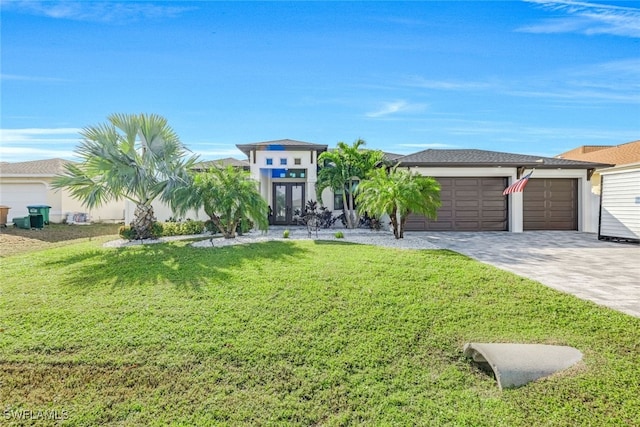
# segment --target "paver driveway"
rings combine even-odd
[[[555,289],[563,291],[640,318],[640,245],[634,244],[599,241],[596,234],[566,231],[532,231],[521,233],[493,232],[414,232],[405,234],[424,239],[439,247],[453,250],[478,260],[535,280]]]

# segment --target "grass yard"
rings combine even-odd
[[[368,425],[566,426],[571,425],[639,425],[640,416],[640,320],[587,302],[448,251],[409,251],[357,245],[346,242],[280,241],[212,249],[190,248],[185,242],[106,250],[93,240],[62,247],[4,257],[0,287],[0,399],[4,423],[32,425],[28,417],[58,417],[66,425]],[[565,372],[518,389],[499,391],[496,382],[462,356],[462,346],[469,341],[561,344],[575,346],[584,353],[584,361]]]

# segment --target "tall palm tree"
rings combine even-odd
[[[241,221],[249,219],[261,230],[267,230],[269,207],[258,191],[258,183],[251,179],[248,172],[229,166],[225,167],[214,167],[205,172],[195,173],[191,185],[175,192],[172,202],[172,206],[176,211],[183,213],[190,209],[203,209],[208,216],[225,238],[235,238],[237,228]]]
[[[63,174],[53,180],[53,188],[67,188],[73,197],[79,200],[90,209],[112,200],[128,199],[136,205],[132,226],[138,239],[152,238],[152,230],[155,219],[151,203],[158,198],[166,202],[169,201],[173,192],[188,183],[188,171],[197,160],[196,156],[186,157],[188,151],[172,128],[167,124],[167,120],[159,115],[114,114],[107,117],[109,122],[87,127],[81,131],[82,141],[76,151],[77,156],[82,160],[79,164],[68,163]]]
[[[399,239],[404,237],[404,227],[409,213],[420,213],[432,219],[436,218],[438,208],[441,204],[440,199],[440,186],[434,178],[421,176],[406,170],[399,170],[395,167],[389,170],[381,168],[373,172],[368,179],[360,183],[356,199],[359,211],[367,211],[370,215],[379,217],[383,215],[389,215],[393,229],[395,238]]]
[[[318,163],[322,165],[318,173],[316,188],[317,194],[321,195],[325,188],[330,188],[335,192],[342,192],[347,228],[354,228],[356,224],[354,196],[359,181],[366,178],[370,172],[383,162],[383,153],[378,150],[368,150],[361,148],[366,144],[364,140],[358,139],[350,146],[343,142],[338,142],[336,150],[324,152],[318,157]]]

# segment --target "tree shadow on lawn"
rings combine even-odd
[[[216,248],[196,248],[189,246],[184,242],[146,245],[114,249],[100,249],[67,256],[44,264],[50,267],[61,267],[62,280],[65,285],[82,288],[103,287],[108,284],[114,289],[127,286],[156,285],[172,284],[179,289],[200,291],[201,286],[212,283],[224,283],[232,278],[234,269],[255,268],[256,264],[285,259],[297,259],[309,252],[292,242],[271,241],[244,245],[233,245]]]

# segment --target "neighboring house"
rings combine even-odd
[[[602,187],[600,209],[600,219],[598,233],[599,239],[629,240],[637,243],[640,242],[640,162],[600,170]]]
[[[640,162],[640,140],[614,146],[582,146],[558,155],[554,157],[565,159],[586,161],[600,163],[605,163],[615,165],[621,165]]]
[[[640,140],[614,146],[581,146],[561,154],[554,156],[557,158],[609,164],[613,166],[617,166],[640,162]],[[593,177],[593,184],[594,194],[600,194],[600,175],[597,169]]]
[[[224,158],[220,159],[200,162],[193,166],[193,170],[198,171],[205,171],[213,167],[224,167],[231,166],[235,168],[242,168],[243,170],[250,171],[250,166],[248,161],[235,159],[236,158]]]
[[[92,221],[118,222],[123,220],[124,215],[122,202],[113,202],[99,208],[90,210],[85,207],[78,201],[72,198],[67,190],[51,190],[51,182],[56,175],[63,172],[65,164],[70,162],[62,158],[14,163],[4,162],[0,164],[0,205],[9,206],[8,219],[9,224],[14,217],[23,217],[29,214],[27,206],[34,205],[47,205],[51,207],[49,214],[50,222],[61,222],[66,219],[68,214],[78,213],[88,213]]]

